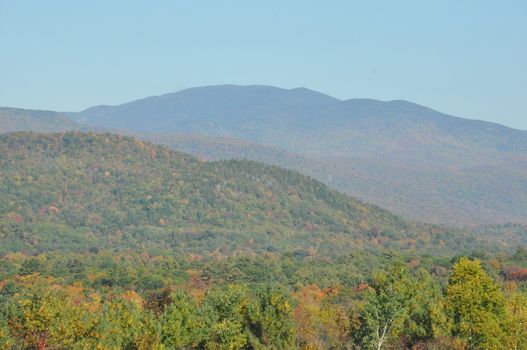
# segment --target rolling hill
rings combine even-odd
[[[203,162],[192,156],[126,136],[107,134],[69,132],[52,134],[18,133],[0,135],[0,247],[6,251],[83,250],[100,247],[122,249],[137,247],[148,250],[169,249],[181,253],[230,255],[239,253],[286,252],[308,256],[312,255],[333,256],[359,249],[395,248],[405,250],[429,251],[433,253],[477,248],[479,241],[466,233],[441,227],[408,222],[384,210],[331,190],[322,183],[292,171],[256,162],[235,160],[211,162]]]

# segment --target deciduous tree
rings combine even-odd
[[[479,260],[471,260],[467,258],[461,258],[453,267],[446,294],[446,305],[453,319],[454,327],[454,334],[459,336],[477,348],[486,349],[503,349],[504,332],[501,323],[505,316],[504,297],[498,286],[484,270]]]

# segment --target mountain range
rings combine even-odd
[[[410,219],[435,223],[458,225],[500,224],[510,222],[527,223],[527,132],[492,123],[455,117],[406,101],[380,101],[369,99],[340,100],[305,88],[285,89],[267,86],[247,86],[221,85],[187,89],[179,92],[146,98],[115,106],[96,106],[77,113],[63,113],[0,109],[1,132],[20,130],[59,131],[80,129],[109,130],[138,137],[211,160],[235,158],[245,158],[282,166],[307,174],[359,199],[378,205]],[[18,126],[13,121],[24,117]]]

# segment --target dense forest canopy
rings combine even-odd
[[[233,254],[237,252],[291,252],[302,255],[334,256],[356,249],[396,248],[406,250],[425,250],[432,253],[461,251],[488,245],[486,241],[463,231],[406,221],[378,207],[366,204],[330,189],[322,183],[292,171],[251,161],[238,160],[203,162],[191,156],[125,136],[72,132],[60,134],[15,133],[0,136],[0,189],[2,196],[0,203],[0,251],[13,250],[31,252],[58,249],[82,250],[91,247],[140,247],[148,249],[167,248],[180,252]]]
[[[514,254],[450,259],[392,253],[354,253],[332,262],[315,261],[290,255],[268,254],[251,257],[226,258],[208,262],[170,254],[156,256],[134,251],[95,251],[80,253],[49,252],[31,256],[19,253],[4,254],[0,261],[0,349],[322,349],[527,349],[527,299],[526,288],[527,254],[525,249],[518,249]]]

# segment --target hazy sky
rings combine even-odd
[[[118,104],[142,97],[176,91],[187,87],[224,83],[247,84],[266,84],[289,88],[303,86],[341,98],[366,97],[385,100],[406,99],[458,116],[494,121],[527,130],[527,0],[483,1],[454,0],[450,1],[269,1],[202,1],[198,0],[176,1],[107,1],[0,0],[0,106],[77,111],[96,104]]]

